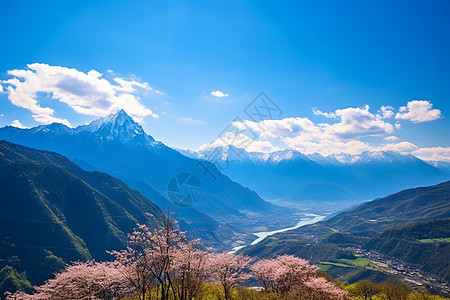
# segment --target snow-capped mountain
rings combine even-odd
[[[184,152],[188,156],[209,160],[214,163],[226,174],[232,178],[254,189],[267,199],[281,198],[294,201],[303,200],[310,200],[314,201],[323,200],[366,200],[386,195],[405,188],[435,184],[450,178],[448,170],[441,164],[439,169],[412,155],[405,155],[391,151],[366,151],[357,155],[342,153],[333,154],[326,156],[317,153],[305,155],[297,151],[288,149],[269,153],[249,152],[229,146],[223,146],[195,152]]]
[[[270,153],[254,152],[248,152],[242,148],[238,148],[232,145],[228,145],[226,146],[221,146],[204,148],[197,151],[177,149],[182,154],[193,158],[209,160],[216,163],[219,162],[240,162],[249,161],[255,163],[272,163],[276,164],[283,161],[304,160],[310,160],[305,155],[295,150],[282,150]]]
[[[310,154],[305,155],[311,160],[321,165],[329,165],[327,166],[339,165],[343,163],[341,160],[337,159],[334,155],[324,156],[319,153],[314,153]],[[346,154],[342,153],[340,153],[344,155]]]
[[[228,162],[249,161],[255,162],[264,161],[267,159],[267,154],[263,153],[255,152],[248,152],[242,148],[238,148],[232,145],[228,145],[226,146],[208,147],[200,149],[199,151],[188,151],[184,150],[184,154],[191,157],[201,159],[208,160],[219,164]]]
[[[241,231],[250,230],[251,226],[262,225],[255,219],[254,225],[246,214],[253,216],[278,213],[278,208],[262,199],[254,192],[229,179],[210,163],[206,162],[199,164],[198,160],[187,157],[155,140],[143,130],[144,129],[122,110],[114,114],[73,129],[60,124],[53,124],[27,129],[21,129],[9,126],[0,129],[0,139],[34,148],[52,151],[62,154],[86,169],[103,171],[117,177],[133,188],[138,190],[148,198],[156,203],[164,210],[171,208],[182,220],[181,225],[187,230],[204,239],[206,243],[216,243],[220,241],[221,246],[227,245],[223,241],[231,238],[236,234],[227,223],[238,224]],[[201,183],[202,195],[193,207],[179,209],[168,200],[168,184],[172,178],[181,173],[190,173],[197,177]]]
[[[429,164],[443,171],[450,173],[450,162],[442,161],[428,161]]]
[[[309,161],[310,159],[308,158],[303,154],[295,150],[284,149],[286,150],[282,150],[270,153],[271,154],[267,157],[266,162],[268,162],[276,164],[281,162],[298,161],[298,160]]]
[[[421,160],[416,157],[412,155],[404,155],[394,151],[364,151],[363,153],[356,155],[349,154],[345,153],[332,154],[326,157],[324,157],[324,161],[328,159],[330,161],[337,162],[343,165],[368,164],[371,163],[396,163],[402,161],[404,162],[409,161],[413,162],[414,161]]]
[[[119,142],[123,144],[140,146],[150,148],[162,144],[153,139],[150,135],[146,134],[143,128],[128,115],[123,109],[113,114],[93,121],[87,125],[82,125],[75,128],[71,128],[59,123],[54,123],[47,125],[42,125],[28,129],[20,129],[15,127],[9,126],[1,128],[3,136],[11,138],[15,137],[19,139],[23,136],[30,136],[32,141],[33,137],[42,136],[77,136],[81,137],[94,136],[104,141]]]
[[[192,158],[209,160],[213,162],[222,161],[237,162],[250,161],[254,163],[270,163],[277,164],[281,162],[298,161],[298,160],[311,161],[323,165],[351,165],[377,163],[415,162],[422,160],[410,154],[406,155],[393,151],[365,151],[360,154],[355,155],[346,153],[334,153],[327,156],[324,156],[319,153],[307,154],[306,155],[296,150],[287,149],[276,151],[271,153],[253,152],[248,152],[244,149],[230,145],[226,146],[220,146],[213,148],[208,148],[197,151],[181,149],[176,149],[182,154]],[[428,162],[435,167],[441,166],[445,168],[446,162]]]
[[[124,144],[137,145],[149,148],[159,144],[151,136],[146,134],[143,128],[137,123],[122,109],[114,114],[95,120],[87,125],[82,125],[75,128],[70,128],[65,125],[58,123],[54,123],[47,125],[43,125],[28,129],[32,134],[63,135],[93,134],[103,140],[120,142]]]
[[[146,134],[143,128],[137,123],[122,109],[116,113],[96,120],[87,125],[78,126],[74,131],[75,133],[88,132],[94,133],[106,140],[116,140],[126,144],[136,144],[147,147],[152,146],[158,143],[151,136]]]

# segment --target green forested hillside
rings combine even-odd
[[[440,277],[450,281],[450,218],[445,219],[433,220],[430,221],[414,223],[409,225],[396,227],[385,231],[377,237],[372,239],[364,245],[365,248],[389,255],[400,259],[406,262],[421,265],[424,271],[433,273]]]
[[[440,184],[428,187],[423,187],[405,190],[386,197],[367,202],[352,210],[341,213],[325,222],[326,225],[337,229],[341,231],[349,232],[372,231],[379,232],[391,226],[405,224],[413,222],[424,221],[450,217],[450,180]]]
[[[325,221],[272,236],[256,245],[245,248],[243,252],[250,255],[265,257],[277,254],[295,254],[317,263],[323,262],[324,260],[338,262],[345,256],[352,256],[351,251],[346,251],[346,246],[358,247],[387,255],[418,266],[424,271],[429,272],[444,280],[450,282],[450,211],[450,180],[438,185],[411,189],[365,203],[354,209],[339,214]],[[362,274],[350,268],[344,270],[342,265],[331,264],[329,272],[333,273],[333,266],[341,267],[339,277],[352,281],[354,277]],[[366,266],[365,271],[370,270],[370,266]]]
[[[64,157],[55,153],[31,149],[6,142],[0,140],[0,269],[8,265],[21,272],[26,270],[28,279],[34,284],[42,282],[70,261],[92,259],[100,260],[109,259],[108,251],[125,247],[127,234],[133,230],[137,222],[146,223],[153,227],[160,221],[161,210],[149,200],[120,181],[106,174],[98,172],[86,172]]]

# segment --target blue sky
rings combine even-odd
[[[232,125],[257,131],[258,137],[249,150],[270,151],[289,147],[305,152],[320,152],[324,154],[341,151],[355,153],[365,150],[396,150],[417,155],[425,159],[450,160],[449,116],[450,112],[450,25],[448,1],[274,1],[92,1],[5,1],[0,4],[0,23],[2,30],[0,53],[0,126],[11,125],[31,127],[57,120],[75,126],[86,123],[121,107],[142,123],[147,132],[170,146],[195,149],[216,139],[226,126],[237,117],[247,119],[243,109],[263,90],[282,110],[284,114],[265,124],[264,130],[254,122],[236,122]],[[216,97],[210,93],[221,91],[227,97]],[[383,105],[387,114],[379,111]]]

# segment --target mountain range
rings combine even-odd
[[[204,245],[226,250],[239,244],[249,244],[254,238],[253,232],[284,228],[297,223],[300,211],[280,207],[262,199],[258,193],[272,200],[286,200],[298,208],[309,202],[335,202],[330,211],[344,210],[343,202],[382,197],[329,217],[325,221],[272,236],[255,245],[244,248],[243,252],[253,256],[264,257],[288,253],[300,256],[319,264],[336,264],[326,271],[347,281],[380,275],[373,269],[355,270],[360,266],[352,266],[343,272],[338,266],[346,259],[358,259],[348,247],[365,249],[418,265],[422,270],[450,282],[449,252],[450,181],[434,186],[409,189],[387,196],[391,192],[407,187],[432,184],[449,178],[445,162],[424,162],[416,157],[387,151],[365,152],[359,155],[335,154],[325,157],[317,153],[306,155],[292,149],[268,153],[249,152],[230,146],[204,150],[197,152],[172,149],[150,136],[124,110],[74,129],[57,123],[24,129],[8,126],[0,129],[0,206],[0,268],[7,278],[18,278],[26,283],[24,270],[33,283],[40,283],[71,260],[104,260],[110,258],[106,251],[126,247],[126,235],[139,223],[158,226],[163,211],[175,211],[181,227],[190,237],[201,238]],[[180,206],[173,202],[171,195],[196,192],[192,206]],[[173,191],[172,183],[183,177],[193,179],[195,191],[179,185],[180,191]],[[212,150],[218,159],[208,161]]]
[[[264,200],[255,192],[237,183],[221,173],[213,164],[205,161],[199,161],[185,156],[154,139],[122,109],[117,113],[73,129],[58,123],[27,129],[21,129],[9,126],[0,129],[0,139],[34,148],[60,153],[87,170],[95,170],[107,173],[123,181],[131,187],[137,190],[164,210],[175,211],[180,221],[181,228],[196,237],[200,237],[207,246],[228,247],[238,237],[245,240],[253,238],[249,234],[254,226],[266,225],[267,218],[274,219],[283,210]],[[173,204],[168,197],[168,184],[173,177],[181,173],[193,174],[201,184],[201,196],[192,207],[180,207]],[[283,218],[279,217],[280,222],[285,222]]]
[[[238,148],[231,145],[204,149],[198,152],[179,150],[184,154],[199,159],[207,159],[214,156],[214,161],[221,170],[231,178],[257,191],[264,199],[273,200],[280,199],[298,203],[323,201],[332,202],[348,200],[367,200],[388,195],[400,190],[413,187],[435,184],[449,179],[448,165],[443,162],[427,163],[412,155],[404,155],[391,151],[364,152],[358,155],[354,155],[343,153],[324,156],[318,153],[305,155],[297,151],[288,149],[271,153],[248,152],[244,149]]]

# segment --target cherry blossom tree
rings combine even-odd
[[[301,289],[305,291],[304,294],[308,295],[309,299],[314,300],[325,300],[344,299],[348,296],[348,292],[341,289],[333,283],[322,277],[310,277],[305,283],[306,289]]]
[[[173,294],[175,299],[184,300],[191,300],[199,294],[210,272],[209,257],[209,253],[203,250],[197,249],[194,247],[198,245],[198,241],[194,241],[180,244],[179,248],[175,250],[174,258],[174,262],[172,266],[173,273],[172,288]]]
[[[233,287],[237,284],[246,280],[252,277],[246,269],[249,265],[251,260],[250,258],[242,255],[237,255],[230,253],[218,253],[216,254],[211,254],[210,256],[211,278],[216,282],[222,285],[224,293],[225,299],[228,300],[230,299],[230,294]]]
[[[133,233],[129,235],[130,245],[126,250],[111,252],[116,258],[118,263],[124,267],[125,276],[131,284],[135,287],[139,294],[139,299],[145,300],[148,291],[153,287],[157,287],[157,298],[164,300],[169,299],[169,295],[173,279],[173,265],[176,252],[185,241],[185,234],[181,232],[175,219],[169,212],[166,216],[162,216],[162,225],[159,229],[151,230],[145,225],[138,224],[138,228]]]
[[[253,264],[251,268],[254,278],[260,281],[266,291],[272,291],[279,295],[293,295],[298,298],[319,299],[342,299],[346,297],[347,292],[342,290],[333,283],[321,277],[317,277],[316,273],[318,269],[316,266],[310,265],[308,261],[291,255],[283,255],[272,259],[263,259]]]
[[[31,295],[20,292],[8,296],[8,299],[40,300],[49,299],[59,300],[68,299],[120,299],[127,295],[131,292],[130,288],[126,284],[121,272],[116,266],[109,262],[76,262],[61,272],[55,274],[55,278],[47,280],[43,285],[35,287],[36,292]]]
[[[113,262],[79,262],[69,265],[64,271],[55,274],[55,278],[47,280],[44,284],[35,288],[36,292],[31,295],[20,292],[7,296],[8,300],[17,299],[32,300],[55,299],[88,299],[92,300],[101,299],[107,300],[118,299],[133,294],[141,300],[150,300],[154,297],[159,300],[193,300],[199,297],[205,282],[212,281],[221,285],[225,300],[231,299],[232,288],[252,277],[262,282],[265,291],[275,292],[281,298],[329,300],[345,299],[348,294],[326,278],[317,276],[317,267],[305,260],[291,255],[284,255],[271,259],[262,259],[250,266],[251,259],[245,256],[228,253],[213,253],[201,249],[199,240],[188,241],[172,215],[163,216],[160,228],[152,230],[145,225],[138,224],[136,229],[129,236],[129,245],[125,250],[109,252],[117,259]],[[370,287],[364,282],[359,282],[361,294],[370,299]],[[386,285],[386,294],[392,290],[391,286]]]
[[[278,286],[280,279],[280,274],[283,272],[280,272],[280,265],[278,261],[274,259],[264,259],[258,261],[251,266],[252,273],[255,279],[259,280],[262,284],[265,291],[273,291],[279,294],[279,286]]]
[[[121,272],[124,279],[134,290],[138,295],[140,300],[144,300],[148,291],[157,286],[150,270],[151,260],[151,255],[147,249],[141,248],[136,244],[132,246],[128,246],[126,250],[122,251],[115,251],[111,252],[116,258],[115,265]],[[135,230],[134,234],[136,234]]]
[[[283,255],[272,259],[264,259],[257,262],[252,266],[252,269],[254,277],[262,282],[263,286],[266,290],[271,290],[279,294],[285,294],[289,292],[294,288],[303,287],[305,282],[311,277],[314,277],[318,268],[315,266],[309,264],[306,260],[290,255]]]

